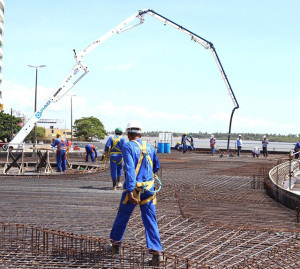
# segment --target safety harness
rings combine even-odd
[[[61,139],[61,142],[57,145],[56,156],[58,152],[62,150],[65,150],[66,152],[65,159],[67,159],[67,156],[68,148],[65,142]],[[65,145],[61,147],[60,147],[63,143]]]
[[[120,149],[116,147],[118,143],[122,137],[123,136],[119,136],[116,140],[114,137],[115,136],[112,136],[112,140],[113,144],[110,150],[110,155],[115,154],[122,154],[122,153],[121,149]],[[117,161],[112,160],[110,161],[117,163],[118,166],[119,165],[122,163],[123,159],[123,157],[120,162],[119,160],[118,164]]]
[[[160,191],[161,187],[161,183],[158,177],[158,176],[153,173],[153,163],[149,154],[146,147],[146,142],[142,140],[142,147],[138,142],[134,140],[131,142],[135,142],[139,147],[141,151],[141,153],[135,172],[136,177],[138,176],[142,163],[145,157],[146,157],[148,172],[148,174],[150,169],[152,172],[153,178],[151,181],[141,182],[137,182],[135,188],[133,192],[133,196],[138,200],[139,205],[142,205],[147,203],[153,200],[153,204],[155,205],[157,201],[156,197],[156,193]],[[144,200],[140,199],[141,194],[145,192],[145,191],[149,191],[153,193],[153,195]],[[154,184],[154,180],[157,180],[159,184],[159,189],[153,191],[149,190],[153,187]],[[129,199],[127,194],[124,199],[123,204],[127,203]],[[127,189],[124,189],[123,192],[127,192]]]

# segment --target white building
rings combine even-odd
[[[65,120],[57,119],[41,119],[37,122],[37,126],[42,127],[48,129],[64,129],[65,127]]]

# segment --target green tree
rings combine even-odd
[[[75,120],[74,128],[75,132],[75,137],[82,138],[84,138],[87,142],[89,139],[92,140],[92,138],[102,139],[106,136],[106,131],[103,124],[102,123],[99,119],[92,116],[90,117],[84,117],[80,119]]]
[[[38,125],[37,130],[37,140],[42,140],[45,136],[45,129],[43,127],[39,127]],[[29,133],[25,139],[25,140],[29,140],[33,141],[34,132],[34,128],[33,128],[30,133]]]
[[[3,142],[6,137],[8,142],[9,140],[10,142],[11,128],[11,118],[10,114],[2,112],[0,112],[0,138]],[[22,122],[21,118],[18,118],[14,116],[12,117],[13,121],[13,134],[16,134],[21,128],[21,124]]]

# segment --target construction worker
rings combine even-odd
[[[300,140],[299,142],[295,144],[294,151],[296,154],[295,155],[295,159],[299,159],[300,144]]]
[[[66,139],[62,138],[60,133],[59,131],[56,135],[57,138],[55,139],[53,144],[51,144],[51,147],[57,147],[56,155],[57,169],[58,172],[65,172],[66,170],[66,157],[67,147],[67,143]]]
[[[268,157],[268,153],[267,148],[269,141],[264,134],[262,144],[263,149],[263,153],[264,157]]]
[[[123,188],[123,192],[120,203],[119,209],[111,231],[110,238],[113,242],[114,254],[120,254],[120,246],[130,217],[136,205],[139,204],[145,229],[147,247],[153,253],[152,262],[152,266],[158,266],[163,262],[163,258],[161,255],[162,247],[156,217],[155,207],[156,201],[156,194],[154,188],[154,173],[158,172],[160,165],[155,149],[148,142],[142,141],[141,142],[142,130],[141,124],[137,121],[132,121],[127,124],[126,129],[129,141],[124,145],[122,150],[125,167],[125,180]]]
[[[242,146],[243,142],[242,144],[242,138],[241,140],[242,136],[241,133],[238,137],[237,142],[237,156],[240,156],[240,154]]]
[[[107,158],[110,158],[110,164],[111,176],[113,183],[113,190],[117,190],[115,189],[118,188],[122,187],[122,185],[120,181],[120,179],[122,175],[123,165],[123,161],[122,148],[125,143],[125,139],[122,136],[122,129],[120,128],[116,128],[115,131],[115,135],[109,137],[109,138],[105,146],[104,162]]]
[[[211,135],[210,142],[210,146],[212,155],[214,155],[216,152],[216,138],[215,140],[214,135]]]
[[[95,158],[99,157],[98,156],[97,151],[94,145],[90,144],[88,144],[85,146],[86,154],[86,162],[88,162],[88,159],[89,155],[92,161],[93,162],[95,162]]]
[[[260,150],[259,147],[255,147],[252,151],[252,155],[254,159],[256,156],[258,158],[260,154]]]
[[[189,135],[190,140],[189,138],[190,146],[190,148],[192,151],[196,149],[194,148],[194,144],[193,140],[194,142],[192,135]]]
[[[182,135],[181,144],[183,147],[183,155],[185,153],[188,148],[187,141],[189,141],[187,138],[187,133],[185,133]]]
[[[175,150],[179,150],[180,148],[180,142],[177,142],[174,148]]]

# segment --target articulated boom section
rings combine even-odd
[[[233,102],[235,107],[232,113],[233,114],[234,110],[239,107],[238,103],[232,90],[224,70],[212,43],[186,29],[172,21],[149,9],[145,9],[137,12],[114,28],[102,36],[78,53],[74,49],[76,64],[57,89],[46,100],[40,109],[36,111],[8,145],[16,148],[20,147],[26,137],[30,132],[38,121],[44,114],[44,113],[52,103],[59,101],[70,89],[74,87],[76,83],[86,75],[89,71],[87,66],[82,61],[83,58],[94,49],[100,45],[111,36],[115,34],[119,34],[125,31],[133,28],[144,23],[144,15],[147,14],[159,20],[165,24],[167,24],[190,36],[192,40],[198,43],[206,49],[210,49],[213,55]],[[131,25],[129,24],[136,19],[140,19],[138,23]],[[74,78],[80,74],[81,74],[76,80]]]

